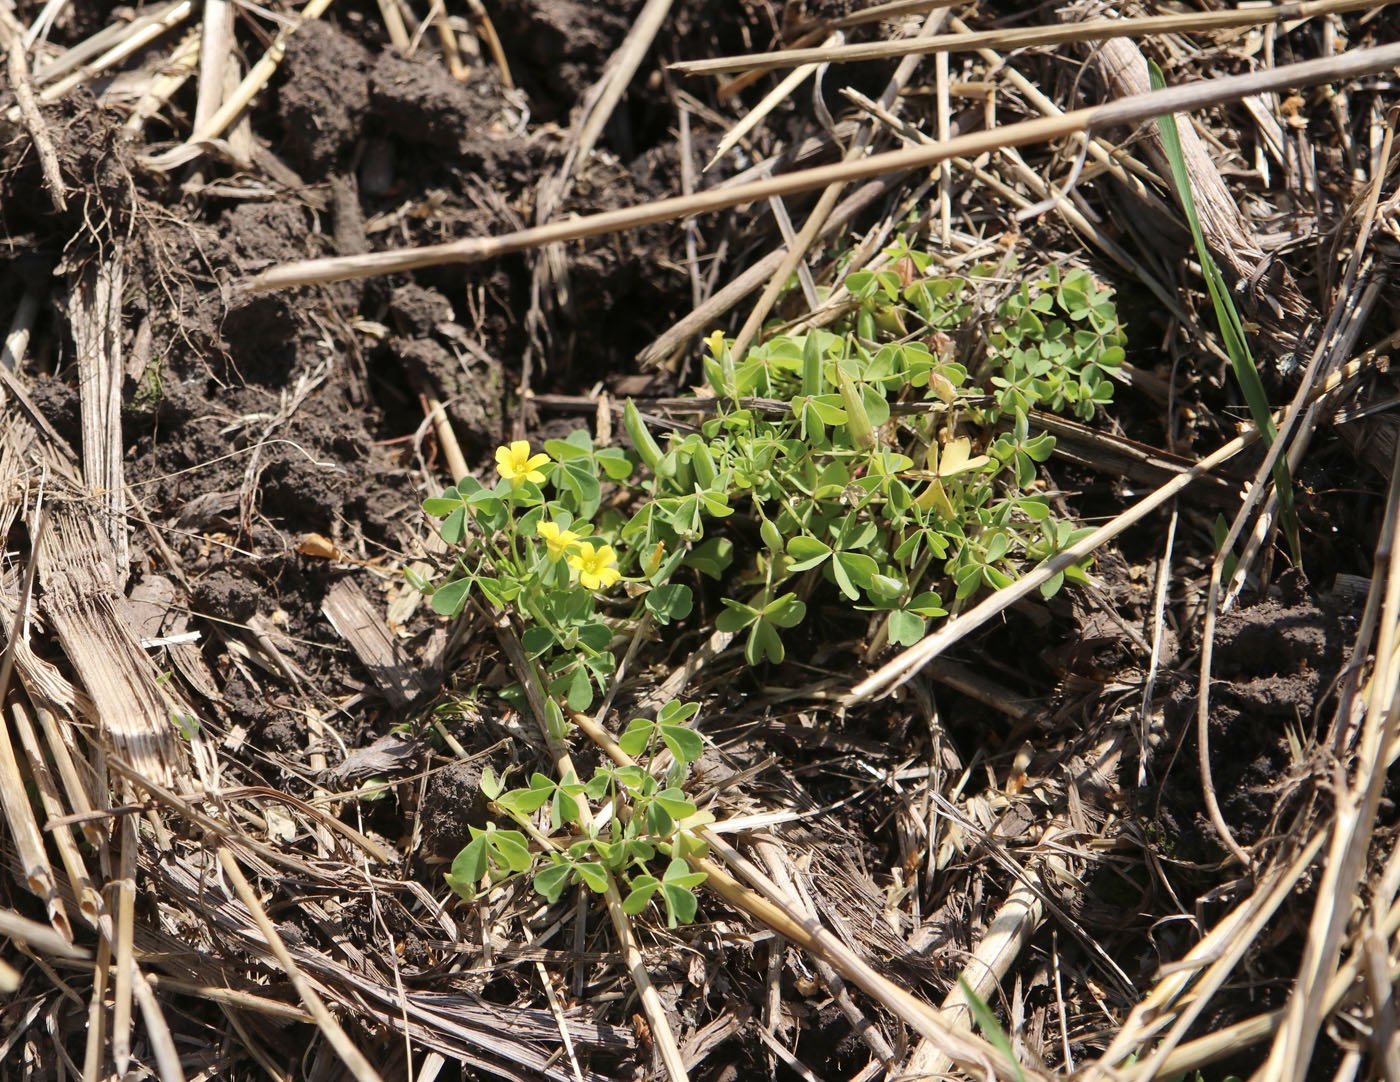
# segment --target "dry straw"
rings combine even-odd
[[[1341,81],[1400,66],[1400,42],[1228,78],[1204,80],[1169,89],[1135,95],[1111,103],[999,127],[946,140],[809,169],[733,187],[663,199],[623,209],[557,221],[493,237],[474,237],[441,244],[359,255],[289,262],[262,272],[246,284],[254,292],[381,275],[452,263],[474,263],[545,245],[600,235],[906,170],[930,167],[953,157],[972,157],[1008,146],[1019,146],[1137,124],[1167,113],[1188,112],[1271,91]]]

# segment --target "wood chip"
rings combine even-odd
[[[376,684],[396,710],[404,710],[414,702],[431,694],[431,682],[425,679],[420,667],[412,662],[401,644],[391,633],[381,613],[353,580],[343,578],[331,588],[323,604],[323,613],[369,671]]]

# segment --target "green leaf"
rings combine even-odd
[[[480,488],[468,494],[464,493],[465,502],[469,505],[485,512],[502,506],[503,498],[517,493],[504,480],[498,488],[492,489]],[[530,482],[526,482],[518,492],[524,494],[531,488],[537,497],[541,495],[537,486]]]
[[[627,842],[624,848],[629,859],[643,863],[650,861],[655,857],[656,849],[651,843],[643,839],[632,839]]]
[[[1047,461],[1053,452],[1056,444],[1055,437],[1048,433],[1043,433],[1024,442],[1020,449],[1033,460],[1038,463]]]
[[[646,597],[646,606],[658,623],[663,625],[686,618],[693,609],[693,594],[689,586],[682,584],[666,584],[655,587]]]
[[[623,766],[615,769],[614,774],[619,784],[632,791],[640,791],[646,783],[648,776],[642,768],[637,766]],[[645,719],[641,719],[646,725]]]
[[[873,521],[863,520],[852,512],[844,517],[837,532],[837,547],[846,550],[860,550],[868,546],[878,535],[878,528]]]
[[[691,729],[676,725],[661,725],[660,730],[663,741],[674,758],[683,765],[698,760],[703,752],[703,739]]]
[[[591,621],[578,627],[578,638],[580,643],[589,649],[598,652],[604,651],[612,640],[612,631],[607,624],[601,621]],[[576,592],[572,595],[580,598],[587,596],[581,592]]]
[[[499,858],[511,871],[520,872],[527,870],[532,862],[525,835],[519,831],[493,829],[488,831],[486,837]]]
[[[846,288],[852,295],[863,299],[873,295],[878,288],[878,283],[875,271],[861,270],[848,275],[845,280],[844,284]]]
[[[733,543],[726,538],[713,538],[694,547],[685,558],[685,564],[715,579],[720,579],[733,561]]]
[[[791,592],[769,602],[762,613],[764,620],[778,627],[791,628],[802,622],[806,612],[806,605]]]
[[[575,713],[580,713],[588,709],[593,699],[593,685],[589,678],[587,669],[580,665],[574,671],[569,680],[566,693],[566,703]]]
[[[653,732],[653,722],[643,718],[634,718],[618,741],[619,746],[629,757],[636,758],[644,752]]]
[[[780,637],[772,624],[767,619],[756,622],[752,627],[745,649],[746,659],[750,665],[757,665],[766,659],[778,665],[785,659],[785,650]]]
[[[905,584],[902,580],[889,575],[877,573],[872,575],[869,583],[866,587],[867,594],[874,600],[882,602],[890,602],[895,600],[903,593]]]
[[[472,901],[476,894],[476,887],[486,872],[486,841],[484,835],[475,839],[460,851],[454,860],[450,871],[444,877],[449,887],[465,900]]]
[[[596,453],[597,461],[609,479],[616,482],[624,480],[630,476],[633,470],[633,465],[623,450],[619,448],[601,448]]]
[[[440,535],[445,542],[450,545],[459,544],[466,533],[466,508],[459,506],[446,517],[439,528]]]
[[[504,584],[499,580],[494,578],[478,576],[474,581],[481,592],[490,604],[498,608],[505,608],[512,595],[508,584]]]
[[[1222,513],[1218,514],[1214,524],[1214,537],[1217,550],[1222,550],[1229,533],[1229,525]],[[1238,557],[1231,551],[1226,554],[1222,564],[1222,571],[1225,581],[1233,580],[1238,564]]]
[[[558,830],[565,823],[575,824],[579,822],[580,816],[579,804],[573,795],[562,788],[557,788],[554,793],[551,805],[551,829]]]
[[[605,893],[608,887],[609,879],[607,871],[603,864],[595,862],[582,862],[575,865],[574,867],[586,885],[596,893]]]
[[[1091,581],[1085,568],[1091,560],[1081,564],[1074,564],[1067,567],[1064,571],[1066,580],[1083,586],[1091,585]]]
[[[655,802],[661,806],[674,818],[683,819],[695,813],[697,809],[693,803],[686,799],[683,790],[677,787],[671,787],[662,790],[656,794],[654,798]]]
[[[439,518],[445,517],[454,511],[462,508],[463,504],[461,498],[427,498],[422,503],[422,507],[425,513],[431,516]]]
[[[471,579],[463,577],[438,588],[432,596],[432,609],[440,615],[451,617],[457,616],[463,610],[471,585]]]
[[[1218,268],[1206,244],[1199,220],[1174,114],[1157,118],[1162,141],[1192,234],[1234,374],[1248,405],[1253,420],[1267,446],[1272,444],[1277,435],[1266,392],[1248,347],[1244,326]],[[1293,502],[1292,481],[1285,454],[1276,459],[1273,473],[1280,505],[1281,521],[1295,563],[1301,564],[1301,545]],[[1165,79],[1155,62],[1149,61],[1149,73],[1153,89],[1165,88]]]
[[[699,711],[699,703],[687,703],[676,700],[670,700],[659,708],[657,716],[658,722],[662,724],[683,724],[695,716]]]
[[[643,911],[660,885],[660,881],[649,875],[639,875],[632,882],[632,889],[623,902],[623,910],[629,915],[635,916]]]
[[[862,385],[861,390],[862,401],[868,417],[871,424],[878,428],[888,422],[890,415],[890,408],[879,388],[867,383]]]
[[[679,834],[672,843],[672,852],[678,857],[683,858],[708,856],[709,846],[704,840],[688,832]]]
[[[542,807],[550,798],[552,791],[545,789],[531,789],[511,790],[496,799],[496,804],[509,814],[525,817]]]
[[[1012,585],[1014,580],[1004,572],[989,564],[983,566],[981,570],[984,578],[993,589],[1004,589]]]
[[[842,569],[855,586],[863,589],[869,586],[873,575],[878,572],[878,565],[874,559],[862,553],[846,552],[837,552],[834,559],[834,566]],[[856,591],[847,594],[854,599],[860,594]]]
[[[557,462],[567,462],[572,460],[591,456],[592,448],[591,436],[585,429],[576,429],[565,439],[547,439],[544,444],[544,451]]]
[[[948,615],[942,604],[941,597],[934,591],[925,591],[913,597],[905,607],[907,610],[928,618],[933,618]]]
[[[503,790],[503,784],[488,764],[483,769],[480,784],[481,792],[490,800],[495,800]]]
[[[848,554],[838,553],[836,558],[830,566],[830,570],[838,587],[847,598],[854,600],[860,598],[860,592],[852,581],[842,558]]]
[[[715,621],[716,629],[728,633],[733,633],[743,629],[758,620],[760,615],[758,611],[749,606],[725,597],[722,602],[726,610],[718,614]]]
[[[679,857],[673,857],[668,863],[662,877],[663,882],[676,884],[687,888],[699,885],[706,878],[704,873],[693,873],[689,871],[689,866],[685,860]]]
[[[825,394],[812,397],[808,400],[809,407],[814,411],[821,422],[827,425],[839,425],[845,423],[847,419],[847,413],[842,404],[842,398],[840,394]]]
[[[698,901],[691,891],[671,883],[663,883],[660,888],[668,915],[668,927],[674,928],[681,924],[687,924],[694,920],[698,907]]]
[[[569,864],[554,864],[540,871],[534,878],[534,884],[535,890],[547,899],[551,904],[558,901],[568,883],[572,869]]]
[[[925,530],[915,530],[898,546],[893,555],[894,559],[903,565],[907,566],[911,564],[918,552],[925,537]]]
[[[549,628],[538,626],[531,626],[524,631],[521,636],[521,644],[525,651],[527,657],[534,658],[548,650],[555,642],[553,633]]]
[[[601,489],[592,459],[585,457],[558,463],[553,468],[552,475],[555,485],[566,489],[573,497],[577,504],[579,516],[590,519],[597,509],[601,494]]]
[[[976,993],[964,977],[958,976],[959,983],[977,1025],[989,1042],[1004,1055],[1013,1068],[1018,1082],[1025,1082],[1025,1077],[1020,1065],[1016,1058],[1009,1038],[986,1003]]]
[[[789,570],[794,573],[804,571],[819,565],[830,556],[832,549],[819,539],[806,535],[801,535],[789,539],[786,548],[787,554],[793,562],[789,565]]]
[[[645,809],[645,818],[648,832],[653,835],[663,837],[670,835],[675,827],[674,821],[664,806],[656,802],[648,802]]]
[[[914,613],[904,610],[893,610],[889,617],[889,641],[895,645],[912,646],[923,638],[925,631],[925,621]]]

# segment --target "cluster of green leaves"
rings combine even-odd
[[[633,451],[595,447],[586,431],[546,443],[540,455],[522,440],[497,450],[499,482],[490,488],[470,477],[423,505],[459,554],[448,576],[430,591],[436,612],[456,616],[472,598],[518,620],[524,652],[543,678],[552,736],[568,734],[560,703],[586,711],[617,668],[615,649],[645,616],[661,624],[687,619],[692,609],[694,575],[709,576],[725,587],[716,628],[743,636],[749,664],[785,660],[784,636],[808,616],[804,576],[819,575],[853,608],[880,616],[891,643],[913,645],[936,619],[983,588],[998,589],[1078,540],[1083,532],[1056,518],[1036,485],[1039,465],[1053,452],[1054,438],[1031,428],[1032,408],[1071,409],[1083,417],[1112,397],[1108,377],[1123,360],[1122,333],[1110,294],[1080,271],[1022,286],[1000,304],[979,384],[953,355],[950,333],[966,326],[977,290],[990,286],[991,268],[977,268],[966,278],[931,275],[929,257],[900,241],[886,270],[850,274],[851,315],[829,328],[775,335],[737,359],[722,334],[712,335],[703,367],[717,406],[697,429],[669,433],[664,448],[632,401],[623,418]],[[624,750],[655,765],[664,748],[670,769],[601,767],[588,782],[533,774],[527,786],[508,791],[492,776],[484,784],[497,814],[511,822],[474,830],[447,879],[459,894],[471,898],[484,884],[531,872],[537,890],[553,901],[573,882],[601,891],[621,881],[630,913],[659,897],[672,923],[692,919],[696,880],[684,860],[698,841],[684,829],[704,819],[684,792],[685,769],[700,753],[700,740],[685,724],[696,708],[672,702],[653,720],[635,719],[620,738]],[[1087,573],[1077,564],[1043,586],[1046,596]],[[632,498],[603,498],[607,484],[632,489]]]
[[[988,336],[989,359],[998,373],[991,378],[1001,412],[1009,414],[1036,408],[1071,412],[1085,421],[1092,417],[1096,407],[1110,404],[1113,394],[1112,376],[1125,360],[1125,336],[1117,316],[1112,290],[1098,286],[1086,272],[1077,269],[1064,276],[1051,264],[1043,281],[1023,284],[997,308],[998,321]]]
[[[1119,320],[1113,290],[1097,284],[1087,272],[1077,269],[1064,273],[1052,264],[1039,281],[1023,282],[996,307],[996,319],[986,338],[986,361],[996,405],[978,412],[987,424],[1002,416],[1036,409],[1069,412],[1087,421],[1096,408],[1112,401],[1114,375],[1125,360],[1125,334]],[[966,327],[974,310],[974,294],[989,286],[996,269],[990,264],[976,265],[966,277],[929,275],[931,259],[902,240],[888,250],[887,269],[852,273],[844,281],[857,306],[844,325],[862,344],[922,337],[933,344]],[[951,405],[954,391],[966,377],[966,369],[946,362],[930,365],[929,385],[935,396]],[[917,361],[910,368],[922,380],[926,361]]]
[[[469,476],[423,505],[425,512],[441,520],[439,529],[444,541],[460,549],[452,571],[435,587],[420,581],[414,584],[432,595],[434,610],[455,617],[474,595],[499,611],[517,614],[522,624],[521,640],[527,655],[539,664],[548,692],[564,700],[573,710],[587,710],[617,666],[610,647],[615,630],[600,608],[606,591],[628,571],[641,572],[628,582],[633,620],[645,609],[661,624],[688,616],[693,601],[689,586],[666,582],[677,562],[658,553],[650,566],[638,568],[637,554],[626,547],[616,549],[622,514],[601,509],[603,482],[621,483],[633,473],[633,460],[619,447],[595,447],[589,433],[579,430],[562,440],[548,440],[542,453],[512,464],[510,447],[497,453],[506,470],[492,488]]]
[[[697,432],[673,438],[664,450],[630,406],[626,429],[652,477],[648,499],[623,530],[624,539],[677,551],[692,546],[682,561],[715,574],[733,557],[730,541],[705,536],[740,506],[757,522],[760,544],[740,581],[758,589],[741,598],[725,598],[717,627],[745,633],[749,663],[784,660],[783,632],[803,622],[807,605],[783,585],[804,572],[819,572],[856,608],[886,614],[889,641],[911,645],[926,633],[928,621],[947,614],[936,579],[948,577],[955,600],[1009,585],[1027,566],[1047,560],[1082,535],[1053,516],[1047,500],[1033,491],[1038,467],[1054,450],[1053,436],[1030,430],[1029,409],[1039,406],[1085,412],[1112,398],[1107,374],[1123,362],[1122,332],[1110,294],[1080,271],[1061,278],[1056,270],[1004,300],[989,342],[992,398],[969,386],[968,369],[936,345],[972,312],[970,293],[989,267],[966,279],[927,276],[928,257],[901,244],[889,253],[895,269],[851,274],[845,282],[856,303],[846,324],[770,338],[736,360],[723,336],[712,336],[703,370],[722,407]],[[975,454],[971,437],[957,434],[961,414],[987,428],[1006,417],[1006,429]],[[1068,578],[1085,580],[1084,568],[1076,566],[1045,585],[1047,597]],[[787,402],[786,413],[755,409],[753,398]],[[893,406],[922,403],[926,406],[897,418]]]
[[[639,914],[654,897],[662,901],[670,927],[693,920],[698,904],[693,891],[706,877],[690,870],[685,857],[704,852],[704,843],[686,831],[712,820],[687,798],[682,787],[690,766],[703,752],[702,738],[688,725],[699,706],[672,701],[663,706],[654,719],[634,718],[618,742],[624,751],[648,765],[600,766],[586,784],[569,774],[559,782],[535,772],[525,787],[510,790],[487,768],[481,784],[493,810],[520,830],[489,823],[484,829],[471,827],[472,840],[457,856],[445,881],[464,899],[473,900],[484,884],[495,885],[522,874],[532,874],[534,888],[552,904],[569,885],[581,883],[600,895],[614,882],[626,887],[622,908],[631,915]],[[662,748],[671,762],[658,779]],[[665,868],[652,867],[664,857]]]

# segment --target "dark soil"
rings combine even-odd
[[[435,773],[429,783],[419,814],[422,831],[422,855],[430,859],[451,860],[471,838],[469,827],[485,828],[487,816],[487,799],[481,788],[482,771],[480,766],[469,762],[452,764]]]
[[[1301,784],[1313,771],[1290,750],[1290,733],[1307,741],[1319,739],[1318,728],[1354,634],[1358,613],[1338,598],[1267,600],[1226,614],[1218,623],[1209,709],[1212,780],[1225,820],[1244,846],[1259,842],[1312,794],[1310,786]],[[1167,710],[1168,736],[1151,761],[1165,773],[1166,783],[1153,798],[1157,822],[1185,858],[1202,863],[1218,857],[1222,849],[1202,805],[1195,741],[1197,702],[1194,685],[1182,681],[1173,688]]]

